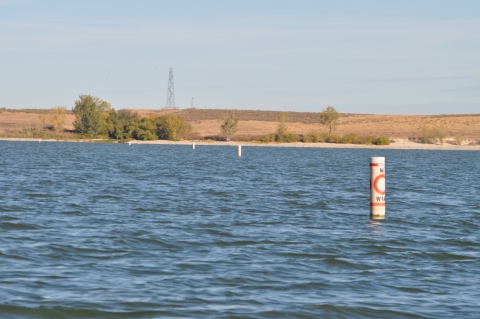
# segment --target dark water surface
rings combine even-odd
[[[452,151],[325,149],[246,147],[242,158],[237,157],[236,147],[199,147],[194,151],[187,146],[56,143],[0,142],[0,318],[329,318],[480,318],[480,152]],[[385,156],[387,164],[387,220],[369,221],[369,156]]]

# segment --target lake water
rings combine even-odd
[[[196,151],[187,146],[63,143],[0,142],[0,318],[429,318],[479,318],[480,311],[480,152],[450,151],[244,147],[243,157],[239,158],[235,147],[197,146]],[[385,156],[387,171],[387,218],[383,221],[369,220],[369,161],[371,156]]]

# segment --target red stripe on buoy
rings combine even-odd
[[[386,206],[386,203],[371,203],[370,206]]]
[[[370,166],[379,166],[378,163],[371,163]]]

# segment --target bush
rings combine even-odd
[[[357,133],[350,133],[343,136],[335,135],[327,133],[321,133],[313,131],[303,136],[301,140],[306,143],[313,143],[324,142],[331,143],[354,144],[361,144],[365,139],[359,138]]]
[[[456,135],[455,140],[456,145],[462,145],[463,141],[463,133],[460,133]]]
[[[58,135],[59,133],[64,131],[64,127],[66,120],[66,111],[67,113],[66,107],[57,107],[50,110],[50,116],[54,131]]]
[[[357,138],[358,134],[356,133],[350,133],[345,135],[344,135],[341,140],[341,143],[346,144],[357,144]]]
[[[341,143],[342,141],[342,137],[338,135],[336,135],[330,134],[326,137],[325,142],[330,143]]]
[[[251,142],[256,141],[260,141],[263,137],[263,135],[250,135],[244,134],[246,135],[236,135],[231,138],[232,141]]]
[[[139,121],[136,121],[137,125],[134,130],[133,133],[133,137],[138,140],[157,140],[158,138],[157,133],[156,135],[157,128],[156,124],[149,119],[147,118],[143,118]]]
[[[371,144],[380,145],[389,145],[391,142],[389,138],[384,136],[378,138],[374,136],[359,137],[357,133],[349,133],[342,136],[325,133],[320,133],[312,131],[308,134],[303,136],[302,141],[306,143],[325,142],[330,143],[353,144],[362,144],[373,145]]]
[[[208,136],[204,136],[203,139],[204,140],[218,141],[222,141],[225,139],[222,136],[218,135],[206,135]]]
[[[439,127],[429,127],[425,125],[424,125],[422,129],[422,140],[424,144],[431,143],[436,144],[438,140],[442,144],[442,146],[447,135],[447,130],[443,125]]]
[[[321,133],[313,131],[309,134],[312,139],[313,144],[314,143],[325,142],[325,138],[327,134],[328,135],[327,133]]]
[[[190,124],[182,117],[176,115],[169,114],[156,118],[157,134],[160,139],[176,139],[178,134],[183,133],[187,133],[191,132],[192,128]]]
[[[114,138],[120,140],[126,140],[134,138],[134,134],[137,135],[139,133],[137,129],[140,125],[141,121],[139,114],[131,110],[121,110],[117,111],[113,110],[110,110],[106,125],[108,132],[109,137]],[[145,134],[140,132],[140,136],[143,136]]]
[[[330,135],[327,133],[322,133],[314,131],[312,131],[302,137],[302,141],[306,143],[312,143],[325,142],[326,138]]]
[[[287,132],[281,135],[277,134],[267,134],[260,138],[260,142],[265,143],[277,142],[280,143],[288,143],[297,142],[301,140],[301,138],[299,135]]]
[[[296,134],[290,133],[286,133],[288,134],[284,134],[283,139],[283,141],[287,143],[291,143],[300,141],[300,136]]]
[[[268,134],[264,136],[260,139],[260,142],[264,143],[268,143],[275,142],[276,140],[276,135],[274,134]]]
[[[148,117],[140,118],[139,114],[130,110],[121,110],[117,111],[111,110],[107,119],[106,128],[107,126],[109,137],[121,140],[135,139],[140,140],[155,140],[159,138],[164,139],[178,140],[191,132],[191,125],[182,118],[183,117],[172,115],[167,115],[159,117],[152,115]]]
[[[389,137],[384,136],[382,136],[378,138],[374,141],[375,146],[376,145],[390,145],[390,141]]]
[[[306,135],[302,136],[302,142],[307,143],[313,143],[313,139],[311,135],[307,134],[309,135]]]
[[[377,137],[370,135],[366,137],[365,136],[364,144],[370,145],[374,144],[374,143],[377,139]]]

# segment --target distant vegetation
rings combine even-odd
[[[150,140],[165,139],[174,140],[178,139],[180,134],[188,134],[191,130],[191,125],[180,116],[169,114],[162,116],[151,115],[148,117],[142,117],[136,112],[129,110],[122,110],[116,111],[112,109],[110,103],[89,95],[81,95],[79,100],[75,101],[75,106],[73,110],[76,118],[74,124],[77,131],[90,138],[97,137],[108,137],[119,140],[137,139],[138,140]]]
[[[329,127],[329,133],[331,134],[333,130],[335,130],[338,121],[341,116],[341,115],[334,107],[330,106],[328,106],[328,107],[321,112],[320,112],[319,116],[320,120],[320,123],[325,125]]]
[[[56,107],[51,109],[49,113],[50,119],[52,123],[53,129],[54,131],[57,135],[64,131],[64,127],[66,120],[66,114],[67,110],[66,107]]]
[[[429,127],[425,125],[424,125],[422,129],[422,140],[424,144],[431,143],[435,144],[438,142],[443,145],[445,139],[447,135],[447,130],[443,125],[439,127]],[[461,145],[461,140],[460,143]]]
[[[155,123],[157,127],[157,134],[160,139],[166,139],[175,140],[183,137],[179,136],[189,134],[192,130],[191,126],[182,116],[168,114],[163,116],[157,117],[153,115],[148,119],[152,120],[155,119]]]
[[[463,138],[463,133],[460,133],[456,135],[455,138],[455,144],[457,145],[461,145],[463,144],[464,136]]]
[[[75,120],[74,125],[76,130],[80,133],[91,138],[98,136],[105,135],[107,131],[106,123],[108,119],[108,115],[111,108],[111,104],[96,97],[89,95],[80,95],[80,99],[75,102],[75,106],[73,109],[75,116]]]
[[[143,116],[132,110],[114,110],[109,103],[91,95],[81,95],[71,110],[63,106],[56,107],[49,110],[35,110],[31,109],[13,110],[0,108],[0,112],[17,112],[38,113],[35,117],[31,116],[27,118],[19,114],[16,120],[10,113],[2,119],[1,137],[41,138],[46,139],[88,139],[147,140],[166,139],[170,140],[197,139],[223,141],[227,140],[267,143],[289,143],[293,142],[386,145],[392,142],[388,136],[365,136],[365,129],[360,129],[360,133],[336,134],[335,129],[341,124],[344,132],[343,123],[351,125],[352,115],[340,113],[333,107],[329,106],[317,113],[258,111],[239,111],[233,116],[230,110],[184,110],[160,116],[154,114]],[[442,144],[471,145],[480,143],[468,125],[477,123],[479,115],[475,115],[477,119],[463,119],[461,130],[444,121],[432,121],[431,118],[436,116],[425,117],[416,127],[416,131],[408,139],[416,142],[428,144]],[[219,134],[212,136],[203,136],[201,132],[192,133],[192,127],[185,118],[197,121],[197,115],[201,118],[209,118],[219,121]],[[277,122],[269,134],[255,135],[250,132],[237,133],[239,121],[252,121]],[[298,134],[291,132],[293,126],[297,130],[302,130],[300,123],[317,124],[319,128],[303,134]],[[359,118],[354,123],[374,122],[378,119]],[[389,134],[388,130],[383,129],[384,134]],[[70,126],[73,121],[75,130]]]
[[[268,134],[262,137],[260,140],[263,143],[277,142],[282,143],[287,143],[296,142],[300,141],[300,136],[296,134],[293,134],[288,131],[288,126],[289,118],[286,113],[282,113],[277,116],[277,120],[278,124],[276,133],[272,134]]]
[[[2,134],[3,137],[13,137],[55,139],[79,139],[83,138],[94,139],[102,139],[109,138],[119,140],[155,140],[159,139],[174,140],[181,140],[185,138],[203,138],[197,134],[192,136],[192,126],[181,116],[177,114],[170,114],[159,116],[152,114],[143,118],[138,112],[131,110],[114,110],[110,103],[94,96],[88,95],[80,95],[71,112],[65,107],[55,107],[50,110],[39,112],[38,121],[16,126],[10,132]],[[289,114],[297,114],[292,112],[286,113],[276,113],[276,132],[260,136],[248,135],[236,135],[239,119],[230,114],[221,123],[219,136],[204,136],[203,140],[227,140],[246,141],[266,143],[290,143],[295,142],[388,145],[390,141],[389,137],[361,136],[355,133],[340,135],[332,134],[338,124],[340,113],[331,106],[316,114],[318,122],[328,127],[329,132],[322,132],[312,131],[303,135],[290,132],[289,127],[290,119]],[[434,136],[443,140],[442,129],[425,127],[425,140],[431,140]],[[67,115],[72,113],[75,115],[74,125],[75,131],[65,131]],[[265,115],[271,115],[275,112],[265,112]],[[308,113],[313,117],[315,113]],[[461,136],[457,139],[461,141]]]
[[[238,122],[239,121],[236,117],[235,119],[232,114],[230,114],[221,125],[221,134],[225,139],[226,141],[230,141],[231,137],[237,132]]]
[[[382,137],[370,136],[360,136],[356,133],[349,133],[342,136],[328,133],[321,133],[313,131],[308,134],[302,137],[302,141],[306,143],[328,143],[351,144],[355,144],[378,145],[389,145],[391,141],[389,137],[381,136]]]
[[[384,145],[389,145],[391,141],[389,137],[381,136],[382,137],[370,136],[365,136],[359,137],[357,133],[350,133],[342,136],[332,134],[332,132],[336,127],[341,114],[330,105],[319,114],[320,123],[327,126],[330,132],[322,132],[312,131],[304,136],[288,132],[288,124],[289,119],[286,113],[281,113],[277,118],[278,124],[276,133],[268,134],[261,137],[259,141],[263,143],[269,143],[273,142],[284,143],[298,142],[311,143],[328,143],[351,144]]]
[[[105,123],[109,137],[118,140],[127,140],[131,139],[142,140],[156,140],[160,139],[171,140],[176,140],[180,139],[182,134],[188,134],[191,130],[191,125],[180,116],[172,115],[156,116],[152,114],[148,117],[140,117],[138,113],[130,110],[109,110]]]
[[[39,114],[36,120],[26,121],[18,123],[13,123],[12,128],[5,130],[0,136],[8,138],[23,138],[46,139],[77,139],[80,137],[78,134],[70,132],[66,132],[64,127],[66,123],[68,111],[66,107],[60,106],[47,110],[40,110],[36,112],[33,110],[21,110],[21,112],[33,113]],[[20,112],[17,110],[13,111],[8,109],[7,112]],[[0,112],[6,109],[0,109]]]

